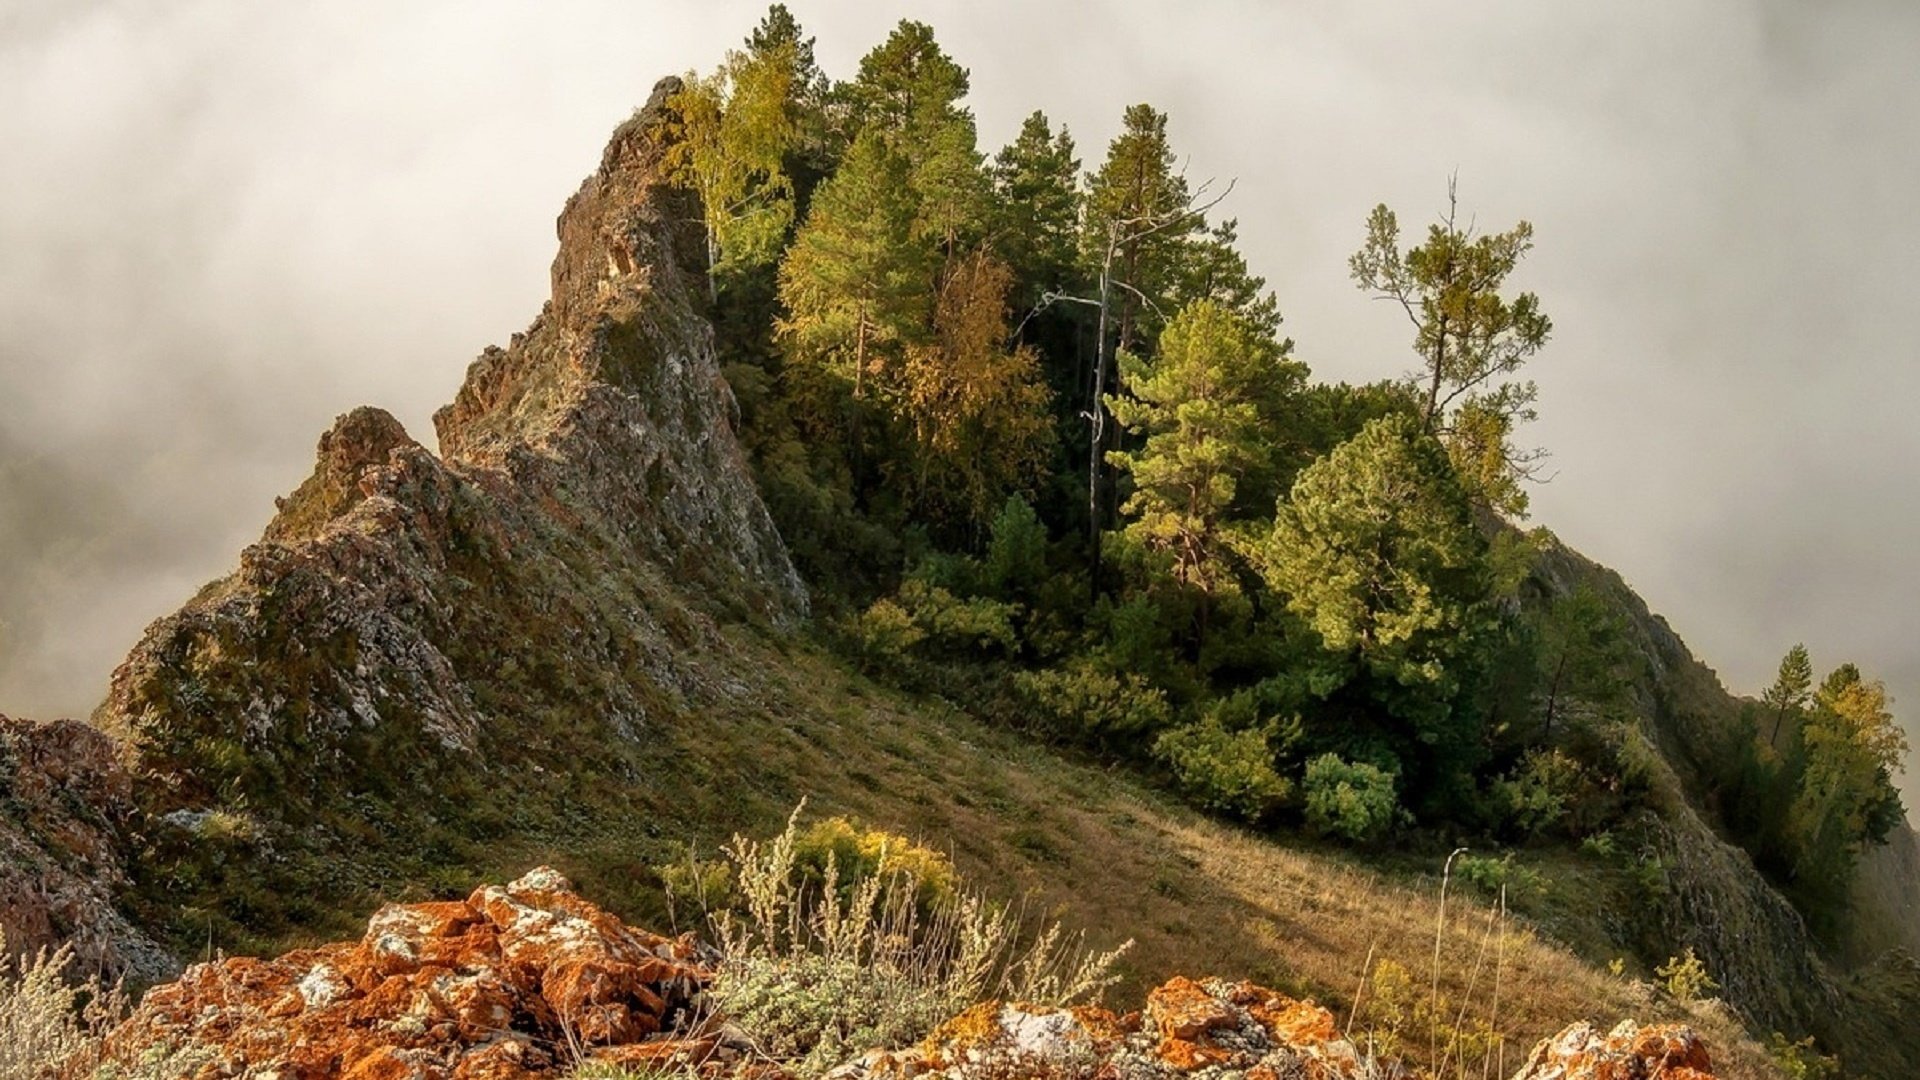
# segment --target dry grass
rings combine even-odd
[[[727,790],[758,789],[780,801],[760,812],[763,834],[788,799],[808,797],[822,813],[848,813],[948,851],[964,875],[1087,931],[1094,946],[1136,940],[1122,967],[1133,995],[1175,973],[1249,978],[1322,1001],[1345,1016],[1370,956],[1394,959],[1427,980],[1436,935],[1441,855],[1425,874],[1377,870],[1340,851],[1294,848],[1208,820],[1118,774],[1076,763],[936,703],[906,701],[842,671],[829,659],[802,652],[767,665],[773,725],[754,724],[742,714],[696,729],[704,741],[687,747]],[[1505,1035],[1508,1065],[1537,1041],[1575,1019],[1678,1018],[1678,1007],[1574,955],[1522,921],[1509,920],[1499,940],[1501,998],[1493,1026]],[[1455,891],[1441,935],[1439,997],[1482,1011],[1492,1005],[1486,907],[1476,897]],[[1743,1039],[1737,1025],[1710,1014],[1694,1018],[1727,1053],[1730,1077],[1772,1076],[1757,1045],[1728,1046]]]
[[[946,889],[930,899],[911,869],[880,870],[844,879],[831,852],[821,880],[814,882],[797,857],[802,841],[797,810],[781,834],[765,842],[738,836],[723,852],[733,887],[733,901],[708,917],[713,937],[723,956],[710,995],[715,1006],[768,1056],[803,1077],[818,1076],[867,1048],[901,1049],[981,1000],[993,998],[1062,1006],[1094,998],[1117,979],[1110,972],[1126,945],[1104,953],[1087,951],[1058,925],[1026,926],[1020,913],[955,883],[951,867],[940,866]]]

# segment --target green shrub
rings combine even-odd
[[[864,671],[899,671],[911,657],[935,649],[954,654],[981,653],[1009,656],[1019,651],[1019,638],[1015,623],[1021,611],[1020,606],[982,597],[965,598],[921,575],[903,581],[895,595],[877,600],[865,610],[843,622],[843,631]]]
[[[1015,621],[1021,610],[1020,606],[983,597],[963,598],[941,586],[919,578],[911,578],[901,584],[897,595],[899,603],[932,644],[960,652],[974,651],[1010,655],[1017,652],[1019,644]]]
[[[1693,948],[1689,946],[1683,957],[1671,957],[1667,963],[1654,969],[1661,988],[1678,1001],[1684,1003],[1696,1001],[1720,989],[1719,984],[1711,977],[1704,964],[1697,956]]]
[[[1103,601],[1090,620],[1101,644],[1104,662],[1114,670],[1166,677],[1173,657],[1178,653],[1170,623],[1175,620],[1152,595],[1142,591],[1119,602]]]
[[[1232,814],[1255,822],[1282,804],[1291,792],[1291,784],[1274,769],[1274,755],[1264,731],[1254,728],[1231,731],[1215,716],[1209,715],[1206,719],[1164,732],[1154,744],[1154,754],[1169,766],[1192,800],[1204,808]]]
[[[1841,1074],[1837,1058],[1817,1053],[1814,1037],[1809,1036],[1797,1042],[1789,1041],[1782,1033],[1774,1032],[1771,1037],[1769,1049],[1772,1057],[1788,1080],[1836,1080]]]
[[[1030,505],[1016,495],[1010,497],[991,525],[991,534],[984,562],[984,574],[987,586],[996,596],[1030,598],[1046,578],[1048,537],[1046,528]]]
[[[1511,852],[1499,858],[1463,854],[1455,862],[1455,872],[1460,878],[1490,897],[1498,896],[1504,888],[1510,898],[1520,900],[1534,898],[1544,893],[1546,885],[1544,877],[1537,871],[1516,863]]]
[[[1117,675],[1082,660],[1063,667],[1018,673],[1014,679],[1016,689],[1033,715],[1057,732],[1109,742],[1148,735],[1167,727],[1173,714],[1164,693],[1136,674]]]
[[[686,858],[675,862],[654,865],[653,869],[661,884],[670,922],[676,932],[683,928],[683,918],[690,925],[692,921],[705,919],[715,911],[731,906],[734,896],[731,868],[724,863],[700,860],[690,847]]]
[[[1631,873],[1644,901],[1657,904],[1667,899],[1672,894],[1672,885],[1669,879],[1669,869],[1665,860],[1656,854],[1644,851],[1641,858],[1634,862]]]
[[[1305,771],[1304,786],[1307,824],[1315,831],[1357,841],[1371,840],[1383,835],[1399,815],[1395,792],[1396,776],[1371,764],[1345,761],[1335,754],[1325,754],[1310,760]]]
[[[1528,751],[1519,767],[1492,784],[1494,800],[1504,824],[1522,836],[1537,836],[1564,820],[1583,783],[1583,771],[1578,763],[1557,749],[1537,750]]]
[[[850,899],[854,890],[871,878],[899,878],[911,883],[916,905],[923,917],[956,899],[959,877],[947,855],[898,835],[865,826],[843,816],[814,822],[795,837],[794,866],[806,884],[817,889],[830,879],[836,879],[844,897]]]
[[[926,635],[908,611],[892,599],[882,598],[848,621],[847,629],[862,667],[868,671],[898,664]]]

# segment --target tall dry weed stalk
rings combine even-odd
[[[76,984],[67,979],[73,956],[70,945],[51,952],[43,950],[29,961],[15,963],[4,934],[0,931],[0,1080],[38,1080],[63,1064],[91,1065],[105,1031],[124,1011],[125,1000],[117,987],[106,987],[96,978]]]
[[[1448,938],[1447,913],[1453,863],[1466,849],[1452,851],[1443,867],[1436,914],[1429,984],[1422,998],[1403,965],[1387,956],[1376,961],[1376,945],[1370,945],[1345,1029],[1350,1039],[1357,1024],[1368,1056],[1382,1075],[1421,1075],[1448,1080],[1465,1080],[1477,1073],[1481,1080],[1506,1073],[1500,997],[1504,988],[1506,947],[1511,928],[1505,885],[1488,911],[1460,1000],[1452,1003],[1441,989]],[[1404,1027],[1427,1028],[1428,1044],[1425,1069],[1413,1069],[1405,1059]],[[1490,958],[1492,967],[1490,991],[1482,1009],[1476,999]]]

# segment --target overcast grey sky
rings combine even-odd
[[[1398,374],[1409,365],[1402,323],[1349,286],[1344,266],[1372,203],[1388,201],[1410,227],[1427,221],[1457,170],[1464,207],[1490,228],[1532,219],[1539,245],[1516,280],[1540,294],[1557,334],[1535,365],[1542,417],[1530,434],[1554,452],[1555,480],[1534,492],[1535,520],[1622,573],[1738,691],[1757,691],[1788,644],[1805,639],[1822,669],[1852,658],[1889,680],[1904,716],[1920,716],[1920,388],[1911,297],[1920,275],[1920,4],[1706,0],[1576,3],[870,3],[793,1],[831,75],[844,76],[901,16],[925,19],[971,75],[984,147],[998,147],[1034,107],[1068,123],[1095,164],[1128,102],[1164,108],[1192,177],[1238,177],[1231,203],[1250,262],[1275,288],[1301,355],[1321,377],[1363,380]],[[473,355],[527,323],[545,295],[555,216],[611,132],[662,74],[712,66],[757,21],[764,4],[572,0],[521,3],[0,2],[0,710],[39,715],[86,712],[142,626],[224,571],[309,467],[315,439],[335,415],[361,402],[388,406],[422,439]]]

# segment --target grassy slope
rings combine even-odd
[[[1349,1010],[1366,957],[1394,958],[1414,974],[1424,996],[1436,930],[1439,858],[1370,866],[1348,854],[1293,847],[1211,822],[1122,774],[1077,763],[1016,735],[988,728],[940,702],[913,700],[876,686],[804,643],[778,644],[741,630],[726,637],[733,654],[717,663],[742,678],[730,684],[731,705],[665,725],[648,740],[649,770],[616,828],[593,820],[496,845],[475,879],[515,873],[534,861],[554,860],[593,895],[630,917],[658,925],[667,920],[650,867],[674,858],[689,843],[711,846],[736,831],[771,834],[802,797],[813,814],[848,813],[950,851],[963,871],[989,891],[1085,929],[1096,946],[1136,940],[1124,967],[1135,989],[1177,973],[1248,977]],[[1506,938],[1498,1026],[1507,1036],[1509,1062],[1571,1020],[1687,1016],[1628,980],[1611,976],[1520,920]],[[1441,967],[1441,993],[1473,1002],[1470,1018],[1486,1012],[1493,974],[1490,956],[1475,973],[1488,921],[1483,901],[1456,889]],[[1604,941],[1592,922],[1594,870],[1563,866],[1540,912],[1567,937]],[[1688,1018],[1712,1034],[1732,1077],[1771,1076],[1759,1053],[1721,1013],[1696,1009]]]

